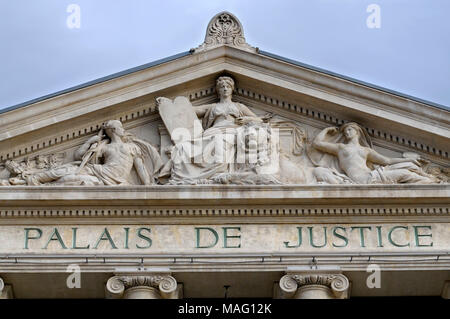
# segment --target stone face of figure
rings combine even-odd
[[[347,140],[350,140],[354,138],[358,135],[357,131],[353,127],[349,125],[342,131],[344,131],[344,135]]]
[[[234,89],[234,82],[231,78],[227,77],[220,77],[217,81],[217,82],[216,86],[218,94],[221,100],[230,99],[231,99],[232,94]]]
[[[369,136],[365,130],[355,123],[348,123],[343,125],[340,129],[333,127],[326,128],[317,135],[312,145],[317,150],[336,156],[340,168],[348,177],[352,182],[361,184],[380,183],[432,183],[436,182],[434,179],[420,169],[418,160],[411,158],[392,158],[386,157],[373,150]],[[326,176],[327,171],[320,167],[317,172]],[[343,143],[337,140],[340,133],[343,137]],[[381,166],[370,168],[367,163],[372,164]]]

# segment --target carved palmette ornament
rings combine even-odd
[[[222,45],[227,45],[237,47],[252,52],[256,52],[257,49],[247,44],[245,39],[242,25],[234,15],[228,12],[221,12],[212,18],[208,25],[204,43],[195,49],[194,52],[200,52]]]
[[[280,279],[279,285],[281,289],[285,295],[292,296],[296,292],[298,288],[308,285],[319,285],[327,287],[331,289],[336,298],[343,298],[345,297],[350,285],[347,277],[341,274],[317,274],[307,275],[291,274],[287,274]]]
[[[177,288],[177,282],[175,278],[169,275],[124,275],[122,276],[115,276],[110,278],[107,282],[106,286],[106,290],[110,298],[121,298],[123,295],[126,289],[134,287],[143,286],[158,288],[160,293],[163,298],[169,299],[176,292]]]

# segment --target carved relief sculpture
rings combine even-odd
[[[349,183],[364,184],[380,183],[381,184],[404,183],[438,183],[437,179],[423,171],[420,166],[420,162],[418,157],[391,158],[382,155],[374,150],[368,133],[356,123],[346,123],[339,128],[335,127],[329,127],[323,130],[316,136],[308,153],[311,160],[317,167],[314,172],[318,182],[324,182],[333,184],[349,182]]]
[[[58,154],[44,155],[39,155],[32,159],[29,158],[21,162],[13,160],[8,160],[3,164],[4,170],[0,174],[0,185],[4,186],[17,185],[27,185],[30,176],[39,172],[43,172],[52,169],[56,168],[61,165],[62,165],[64,157],[64,153],[56,153]]]
[[[277,119],[270,112],[262,117],[258,116],[245,105],[232,100],[235,83],[230,76],[221,76],[215,81],[219,102],[194,107],[186,97],[178,97],[173,100],[162,97],[157,98],[158,111],[171,139],[166,138],[161,150],[167,154],[169,159],[164,163],[156,147],[126,131],[119,120],[108,120],[96,135],[91,137],[73,153],[73,158],[69,158],[67,163],[63,163],[64,153],[40,155],[20,161],[7,159],[0,171],[0,186],[27,185],[91,185],[170,184],[174,185],[221,184],[342,184],[445,183],[449,183],[449,170],[422,159],[416,153],[403,153],[403,157],[395,158],[385,156],[374,150],[371,140],[365,129],[355,123],[346,123],[339,128],[330,126],[318,133],[311,143],[307,143],[307,130],[296,122]],[[284,136],[284,143],[280,142],[280,131],[291,132]],[[286,144],[286,135],[292,140]]]
[[[232,101],[232,95],[234,87],[234,80],[226,75],[217,79],[216,86],[219,99],[218,103],[192,107],[196,115],[201,118],[203,131],[200,135],[196,134],[194,138],[181,138],[175,135],[172,129],[168,129],[175,144],[171,152],[171,158],[162,171],[166,175],[170,176],[169,183],[174,184],[211,184],[215,183],[224,184],[265,184],[278,183],[276,176],[279,172],[278,157],[279,150],[278,141],[273,136],[271,127],[267,122],[269,118],[258,118],[247,106]],[[164,98],[157,98],[159,108],[171,108],[171,100]],[[186,116],[184,125],[180,128],[188,132],[193,126],[191,116]],[[167,127],[173,127],[170,116],[162,116]]]
[[[142,184],[148,185],[154,184],[156,180],[156,175],[162,166],[162,161],[156,148],[144,141],[137,138],[124,130],[120,121],[116,120],[110,120],[105,123],[99,133],[86,141],[74,154],[74,162],[63,164],[57,161],[52,162],[50,166],[45,164],[46,157],[37,157],[35,165],[20,163],[12,161],[6,162],[6,167],[12,177],[2,180],[2,185],[32,185],[51,184],[74,185],[130,185],[130,175],[134,166]]]

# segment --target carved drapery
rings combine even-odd
[[[110,278],[106,284],[106,292],[107,298],[114,299],[177,299],[178,297],[177,282],[175,278],[167,274],[135,275],[131,274],[129,275],[118,275]]]
[[[288,274],[282,277],[279,284],[283,298],[302,299],[344,299],[348,298],[348,292],[350,285],[347,277],[341,274],[329,274],[323,273],[321,274]]]

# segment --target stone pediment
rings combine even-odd
[[[323,166],[330,169],[333,155],[313,145],[318,134],[328,127],[341,127],[346,123],[355,121],[370,141],[371,149],[387,158],[420,158],[420,171],[423,177],[435,176],[433,183],[448,182],[449,166],[448,154],[450,114],[448,110],[411,98],[390,92],[321,70],[279,57],[252,47],[246,43],[240,22],[231,14],[226,12],[216,15],[209,24],[204,43],[196,49],[130,70],[45,98],[4,111],[0,116],[0,161],[4,168],[1,176],[4,180],[15,176],[4,167],[7,160],[13,160],[23,166],[30,165],[34,168],[39,160],[47,163],[47,168],[74,161],[77,150],[88,140],[99,133],[103,124],[110,120],[119,120],[126,132],[132,133],[136,138],[152,145],[161,157],[162,164],[166,164],[170,157],[167,148],[173,144],[159,113],[156,98],[161,97],[172,99],[178,96],[186,96],[194,108],[220,102],[215,82],[219,75],[230,75],[235,82],[232,100],[260,118],[271,114],[267,122],[280,136],[279,149],[290,157],[287,170],[293,171],[291,164],[312,168]],[[304,179],[295,179],[280,184],[304,184],[331,183],[329,178],[319,178],[309,171]],[[334,144],[344,143],[344,132],[329,132],[321,136],[329,143],[333,134],[336,138]],[[135,167],[127,179],[130,184],[143,184]],[[328,156],[329,160],[319,164],[320,151]],[[391,180],[386,181],[378,175],[374,179],[382,183],[396,183]],[[338,163],[338,174],[347,175],[342,169],[343,163]],[[332,173],[339,178],[339,183],[346,183],[346,178]],[[408,178],[404,176],[401,182],[407,182]],[[334,162],[339,161],[336,154]]]
[[[0,111],[0,297],[35,298],[61,297],[132,298],[219,298],[231,288],[229,297],[322,298],[341,298],[374,296],[439,295],[447,296],[449,257],[449,163],[450,114],[448,109],[321,70],[262,51],[246,43],[241,22],[229,12],[223,12],[215,16],[208,25],[204,43],[186,52]],[[372,289],[363,274],[382,269],[382,290]],[[83,276],[81,289],[64,289],[74,277],[78,273]]]

